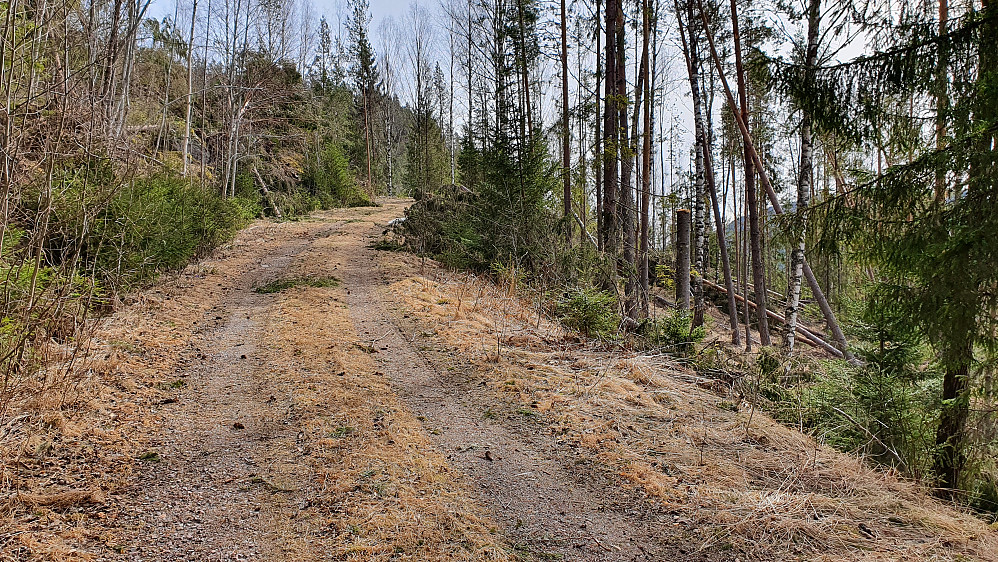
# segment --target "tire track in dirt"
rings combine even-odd
[[[447,453],[449,461],[469,478],[480,502],[490,507],[519,552],[535,560],[557,557],[567,560],[593,561],[677,559],[678,549],[662,543],[668,532],[664,524],[633,509],[628,510],[617,505],[619,482],[590,481],[590,475],[572,469],[573,459],[557,457],[542,436],[525,435],[520,429],[483,416],[490,398],[422,355],[401,332],[383,306],[386,283],[378,273],[377,255],[369,246],[380,232],[369,229],[351,237],[350,260],[344,260],[343,280],[349,292],[347,300],[357,332],[379,351],[376,356],[380,367],[390,377],[405,402],[422,421],[437,446]]]
[[[173,375],[175,386],[183,386],[176,403],[163,407],[164,425],[150,444],[150,455],[157,454],[138,477],[131,499],[129,526],[134,534],[127,557],[134,560],[270,560],[283,558],[276,534],[282,502],[297,482],[282,470],[282,452],[295,451],[298,428],[289,422],[290,397],[277,396],[260,375],[269,368],[268,351],[260,346],[275,299],[252,291],[254,286],[285,276],[296,258],[308,250],[314,240],[337,230],[343,223],[324,225],[307,237],[290,239],[290,229],[274,229],[278,245],[247,245],[247,250],[256,253],[247,269],[235,279],[227,296],[216,305],[214,319],[206,318],[207,324],[216,326],[193,338],[179,371]]]

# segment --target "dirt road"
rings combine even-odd
[[[243,251],[241,268],[225,273],[227,291],[204,314],[202,331],[191,340],[179,370],[165,381],[177,387],[175,402],[162,407],[163,424],[148,447],[157,457],[143,468],[128,508],[128,557],[137,560],[186,558],[212,560],[310,558],[339,550],[349,558],[354,539],[369,535],[368,555],[378,555],[380,541],[416,559],[431,554],[416,544],[405,544],[388,529],[345,529],[346,538],[329,534],[323,507],[352,499],[314,489],[322,485],[323,439],[349,442],[359,432],[380,430],[348,414],[321,431],[308,431],[318,420],[343,414],[345,369],[357,385],[383,385],[382,391],[358,397],[366,414],[379,409],[418,423],[407,428],[419,437],[405,454],[395,458],[359,445],[368,456],[381,457],[364,471],[410,472],[428,464],[427,479],[453,474],[453,489],[443,491],[458,497],[462,512],[472,515],[494,546],[489,556],[581,560],[655,560],[671,549],[669,527],[620,491],[618,483],[577,464],[523,426],[483,417],[491,397],[431,359],[395,326],[399,315],[387,312],[387,283],[372,245],[388,221],[402,214],[404,202],[392,201],[377,209],[341,211],[305,222],[270,225],[243,234],[234,247]],[[337,287],[308,287],[309,281],[266,295],[257,291],[267,283],[304,279],[329,281]],[[468,551],[429,530],[425,538],[441,542],[432,549],[453,550],[453,559],[484,554]],[[433,516],[422,504],[395,506],[412,517]],[[336,453],[352,445],[335,442],[328,448]],[[305,321],[288,311],[310,311]],[[195,285],[186,294],[197,295],[201,289]],[[294,341],[280,340],[293,332]]]
[[[997,535],[979,520],[934,501],[912,483],[902,482],[779,424],[745,402],[730,385],[705,377],[673,357],[582,340],[543,315],[527,289],[514,290],[515,277],[492,282],[401,253],[373,249],[388,222],[403,213],[407,201],[388,200],[380,207],[326,211],[297,222],[256,222],[208,258],[146,291],[102,324],[72,408],[56,404],[24,438],[15,461],[0,469],[10,495],[0,502],[0,561],[15,560],[582,560],[924,560],[995,559]]]

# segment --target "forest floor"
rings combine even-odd
[[[407,200],[385,200],[382,206],[321,212],[298,222],[255,222],[214,255],[157,284],[101,323],[79,379],[57,399],[40,393],[31,413],[13,417],[0,431],[0,560],[863,560],[939,560],[998,559],[998,530],[930,498],[924,491],[782,426],[742,401],[727,385],[704,377],[674,358],[613,349],[580,339],[541,314],[512,289],[405,254],[374,249],[387,222],[403,213]]]

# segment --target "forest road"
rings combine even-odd
[[[670,541],[669,525],[623,490],[613,475],[593,470],[529,426],[481,415],[494,398],[464,375],[472,369],[458,354],[427,353],[407,332],[413,329],[400,304],[392,302],[378,252],[372,247],[390,220],[403,214],[407,200],[385,200],[379,208],[345,209],[319,213],[302,222],[256,223],[260,236],[244,231],[236,242],[238,261],[222,256],[210,265],[224,275],[225,290],[203,319],[204,328],[193,334],[174,376],[178,400],[162,406],[163,423],[149,443],[155,462],[145,462],[127,499],[126,524],[131,536],[124,557],[133,560],[272,560],[320,558],[329,531],[295,517],[316,498],[315,469],[296,402],[308,389],[322,396],[321,378],[310,379],[287,367],[303,354],[314,360],[345,335],[330,334],[319,322],[293,322],[279,310],[281,292],[258,291],[266,283],[299,278],[308,267],[325,266],[339,281],[340,304],[332,313],[345,315],[362,346],[369,346],[371,358],[402,405],[421,422],[427,439],[458,477],[463,491],[497,527],[509,559],[531,560],[552,559],[589,561],[685,559]],[[292,330],[315,346],[288,353],[271,343],[273,335]],[[308,545],[302,551],[288,546],[295,542]],[[364,556],[342,556],[334,559],[364,560]],[[424,560],[418,553],[402,559]]]

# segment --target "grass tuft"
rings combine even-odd
[[[260,294],[269,294],[278,293],[291,288],[303,286],[307,287],[320,288],[335,287],[339,286],[340,281],[334,277],[304,277],[300,278],[295,278],[275,280],[255,288],[254,291]]]

